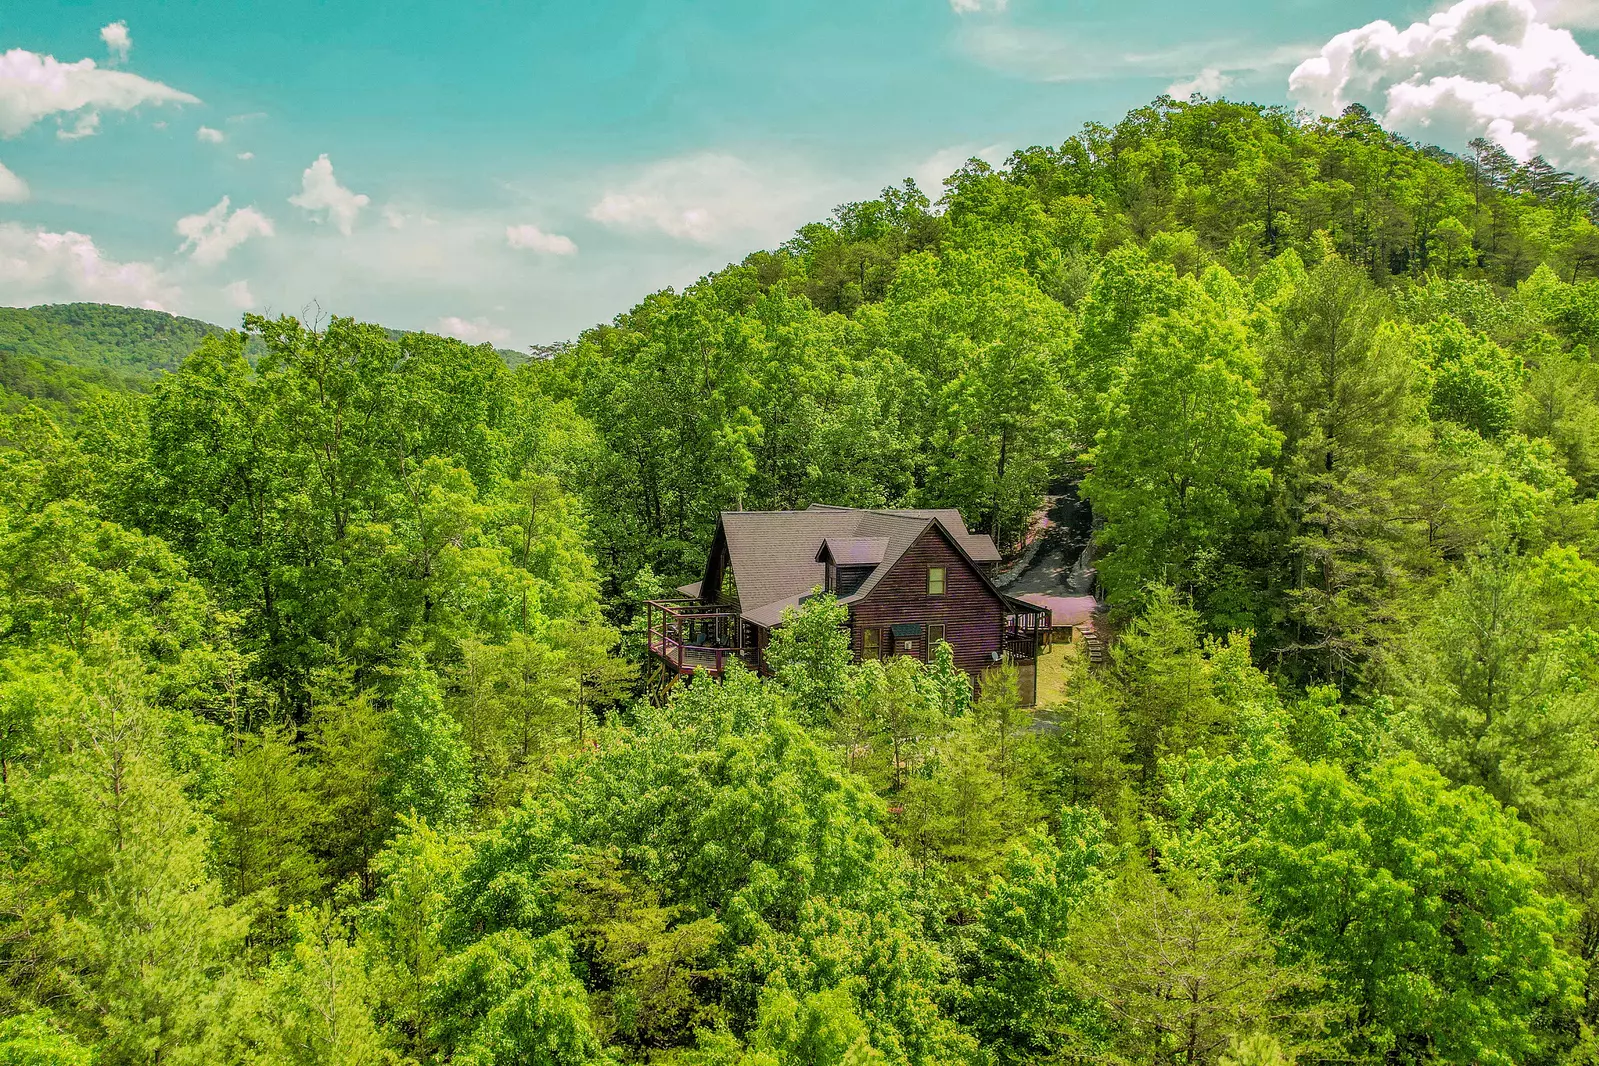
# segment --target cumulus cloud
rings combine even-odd
[[[467,320],[453,316],[447,316],[440,319],[437,324],[438,333],[457,338],[472,344],[489,343],[499,345],[509,339],[510,331],[493,325],[484,319]]]
[[[99,35],[114,58],[124,61],[127,59],[132,46],[131,37],[126,21],[119,20],[102,27]]]
[[[223,287],[223,295],[234,308],[240,310],[249,310],[257,304],[246,280],[237,280]]]
[[[14,137],[47,116],[96,109],[127,111],[144,104],[199,103],[192,94],[122,71],[100,69],[91,58],[67,64],[23,49],[13,49],[0,56],[0,136]]]
[[[547,233],[534,224],[524,224],[506,227],[506,241],[512,248],[529,250],[543,254],[554,255],[570,255],[577,252],[577,246],[571,239],[563,235]]]
[[[91,110],[81,114],[72,128],[60,127],[57,131],[57,138],[64,141],[77,140],[92,136],[99,131],[100,116],[98,112]]]
[[[609,227],[640,232],[658,232],[677,239],[712,245],[784,239],[802,222],[837,202],[839,182],[768,160],[758,167],[729,154],[703,153],[653,162],[629,179],[607,189],[588,211],[588,217]]]
[[[950,8],[958,14],[967,14],[985,11],[1004,11],[1008,5],[1008,0],[949,0]]]
[[[1560,26],[1589,29],[1599,27],[1599,0],[1536,0],[1539,13],[1549,23]]]
[[[13,223],[0,223],[0,301],[11,306],[50,302],[103,302],[166,310],[182,297],[179,289],[156,265],[139,262],[119,262],[105,256],[89,236],[73,232],[57,233]]]
[[[1383,20],[1337,35],[1291,73],[1290,89],[1304,106],[1332,115],[1352,103],[1362,103],[1393,129],[1458,150],[1473,136],[1486,135],[1522,161],[1540,153],[1557,166],[1599,176],[1599,60],[1583,51],[1570,32],[1545,22],[1532,0],[1465,0],[1403,30]]]
[[[323,154],[302,174],[302,191],[289,199],[290,203],[334,224],[342,234],[349,237],[359,212],[371,202],[366,194],[357,194],[337,182],[328,154]]]
[[[181,218],[175,227],[178,234],[187,238],[178,251],[189,251],[196,262],[209,265],[223,262],[232,250],[253,237],[271,237],[274,232],[271,221],[252,206],[230,211],[230,199],[225,195],[218,204],[206,212]]]
[[[1231,76],[1214,67],[1207,67],[1192,78],[1175,82],[1167,88],[1167,93],[1175,99],[1185,100],[1195,93],[1212,98],[1219,96],[1233,80]]]
[[[242,161],[249,161],[254,159],[254,153],[250,151],[246,151],[238,153],[237,158]]]
[[[0,203],[13,203],[25,201],[30,197],[30,189],[23,180],[2,164],[0,164]]]
[[[197,139],[205,143],[218,144],[223,142],[225,138],[225,134],[220,130],[202,125],[197,130],[196,135]]]

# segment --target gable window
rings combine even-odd
[[[878,629],[874,627],[867,627],[862,634],[862,660],[875,660],[881,658],[880,639],[880,634]]]
[[[945,591],[946,570],[942,567],[931,567],[928,571],[928,584],[927,589],[928,595],[943,595]]]

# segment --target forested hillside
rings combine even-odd
[[[1363,1063],[1578,1064],[1599,1060],[1599,538],[1598,197],[1589,183],[1478,143],[1466,158],[1404,143],[1357,110],[1314,123],[1258,106],[1162,100],[1116,125],[955,173],[934,201],[907,182],[677,292],[668,290],[514,370],[492,349],[335,318],[315,328],[286,316],[193,337],[194,351],[143,390],[106,385],[53,407],[6,391],[0,430],[0,1063],[680,1063],[684,1066]],[[697,572],[718,511],[832,504],[950,506],[1012,545],[1051,482],[1077,479],[1098,520],[1099,573],[1118,636],[1103,666],[1071,659],[1064,699],[1035,713],[1017,707],[1014,674],[997,668],[976,691],[948,654],[853,664],[825,595],[775,632],[768,680],[740,672],[644,698],[638,604]],[[85,362],[39,333],[34,357]]]
[[[25,308],[0,307],[0,383],[7,391],[3,399],[8,410],[17,408],[19,397],[69,421],[76,407],[105,390],[142,389],[159,374],[177,368],[205,337],[225,331],[219,327],[157,311],[96,304],[66,304]]]

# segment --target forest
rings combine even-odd
[[[0,1066],[497,1064],[714,1066],[1592,1064],[1599,1060],[1599,187],[1479,140],[1457,155],[1395,137],[1359,108],[1322,120],[1259,105],[1168,98],[995,167],[974,159],[930,192],[908,181],[530,358],[342,318],[245,317],[239,330],[84,304],[0,315]],[[831,505],[953,507],[1012,550],[1050,485],[1066,481],[1091,505],[1113,642],[1103,665],[1072,658],[1062,700],[1025,710],[1003,666],[973,684],[942,647],[928,658],[852,663],[833,600],[819,594],[774,634],[769,679],[736,669],[653,700],[643,684],[641,602],[697,575],[719,511]]]

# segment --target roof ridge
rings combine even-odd
[[[755,515],[789,515],[806,513],[792,508],[785,509],[722,511],[718,513],[722,516]],[[860,510],[855,508],[834,507],[819,505],[813,505],[806,510],[826,510],[849,511]]]

